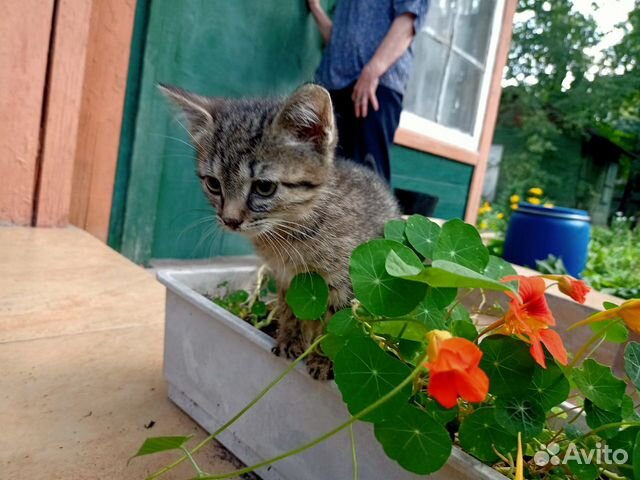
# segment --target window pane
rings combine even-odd
[[[423,26],[423,30],[431,30],[435,36],[445,40],[448,44],[453,32],[454,16],[456,1],[454,0],[432,0],[429,4],[426,20]]]
[[[457,10],[458,13],[456,17],[455,24],[454,45],[475,58],[481,63],[485,65],[487,58],[487,53],[491,35],[491,30],[495,7],[496,0],[463,0]]]
[[[438,102],[440,95],[449,49],[448,47],[437,42],[424,32],[420,32],[414,42],[414,49],[415,59],[422,59],[414,62],[413,71],[408,84],[404,102],[404,108],[409,111],[429,120],[435,121]]]
[[[438,123],[461,130],[472,135],[474,127],[480,93],[480,88],[484,72],[462,57],[452,52],[450,60],[449,74],[444,89],[442,103],[439,108]]]

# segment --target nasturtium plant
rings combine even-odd
[[[385,266],[388,257],[391,251],[404,262],[412,262],[415,255],[412,250],[398,242],[391,240],[372,240],[357,247],[353,252],[350,264],[350,273],[354,291],[357,299],[373,314],[391,317],[397,317],[408,313],[413,310],[426,293],[427,287],[426,285],[394,277],[387,273]]]
[[[483,244],[480,236],[477,230],[471,225],[467,224],[460,220],[455,219],[447,222],[443,225],[436,245],[433,254],[433,260],[443,260],[457,264],[479,273],[483,271],[489,261],[489,252]]]
[[[335,379],[350,412],[355,415],[374,401],[381,398],[407,377],[410,372],[410,368],[400,360],[388,355],[370,338],[362,337],[351,340],[337,355],[334,362]],[[408,401],[411,394],[411,385],[407,385],[400,393],[362,419],[373,422],[394,417],[396,410]]]
[[[438,224],[420,215],[412,215],[407,219],[405,231],[406,237],[413,248],[426,259],[432,259],[434,249],[436,246],[440,232],[440,228]]]
[[[522,276],[507,262],[489,254],[476,229],[460,220],[450,220],[441,226],[417,214],[405,220],[396,219],[385,224],[384,238],[369,240],[353,249],[348,270],[354,293],[350,303],[334,310],[329,304],[329,287],[321,276],[311,271],[294,277],[285,298],[289,308],[302,321],[319,321],[325,332],[284,372],[204,442],[190,450],[186,446],[189,437],[150,438],[137,455],[172,450],[183,452],[180,458],[149,478],[156,478],[183,461],[191,461],[199,479],[220,479],[243,474],[303,451],[359,421],[372,423],[374,435],[388,458],[413,474],[426,475],[439,471],[449,459],[454,448],[460,448],[509,477],[550,480],[640,479],[640,419],[636,406],[640,400],[640,343],[628,342],[629,330],[640,333],[640,300],[630,300],[619,305],[605,305],[606,309],[571,327],[591,326],[590,338],[576,351],[568,353],[545,295],[549,282],[557,283],[560,291],[581,304],[589,289],[583,282],[564,275]],[[327,433],[277,457],[234,472],[218,475],[203,473],[192,456],[208,441],[217,437],[309,355],[326,355],[332,361],[335,381],[350,416],[342,425],[327,425]],[[269,292],[273,290],[262,271],[255,292],[228,292],[213,301],[260,328],[270,324],[279,309]],[[626,343],[624,362],[625,378],[620,378],[611,368],[591,358],[600,343]],[[626,465],[587,463],[576,460],[572,449],[622,449],[627,455]],[[469,290],[491,291],[505,300],[494,305],[473,304]],[[359,456],[353,435],[350,455],[357,462]]]
[[[406,222],[403,220],[391,220],[385,224],[384,231],[384,238],[389,240],[398,241],[396,242],[407,244],[407,239],[405,235],[405,228]]]
[[[315,320],[319,319],[323,316],[327,309],[329,298],[329,289],[324,279],[318,273],[302,273],[295,276],[292,280],[286,295],[286,301],[297,318],[301,320]]]
[[[573,379],[576,385],[585,397],[593,402],[597,406],[603,410],[612,411],[620,408],[623,396],[625,392],[626,386],[625,382],[615,377],[610,368],[603,365],[592,359],[588,359],[584,361],[582,368],[576,369],[573,373]]]

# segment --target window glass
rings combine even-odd
[[[431,0],[425,24],[414,40],[414,64],[404,101],[404,109],[423,118],[470,135],[474,134],[480,106],[479,103],[488,72],[486,68],[497,0]]]

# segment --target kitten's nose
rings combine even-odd
[[[242,219],[230,218],[222,218],[223,223],[228,227],[233,230],[237,230],[241,225],[244,221]]]

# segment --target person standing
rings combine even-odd
[[[427,0],[338,0],[333,20],[328,17],[319,0],[307,0],[309,7],[326,45],[322,59],[316,73],[316,81],[329,91],[334,107],[338,132],[338,155],[369,166],[390,182],[390,150],[402,109],[402,101],[412,66],[412,42],[424,19],[427,8]]]

